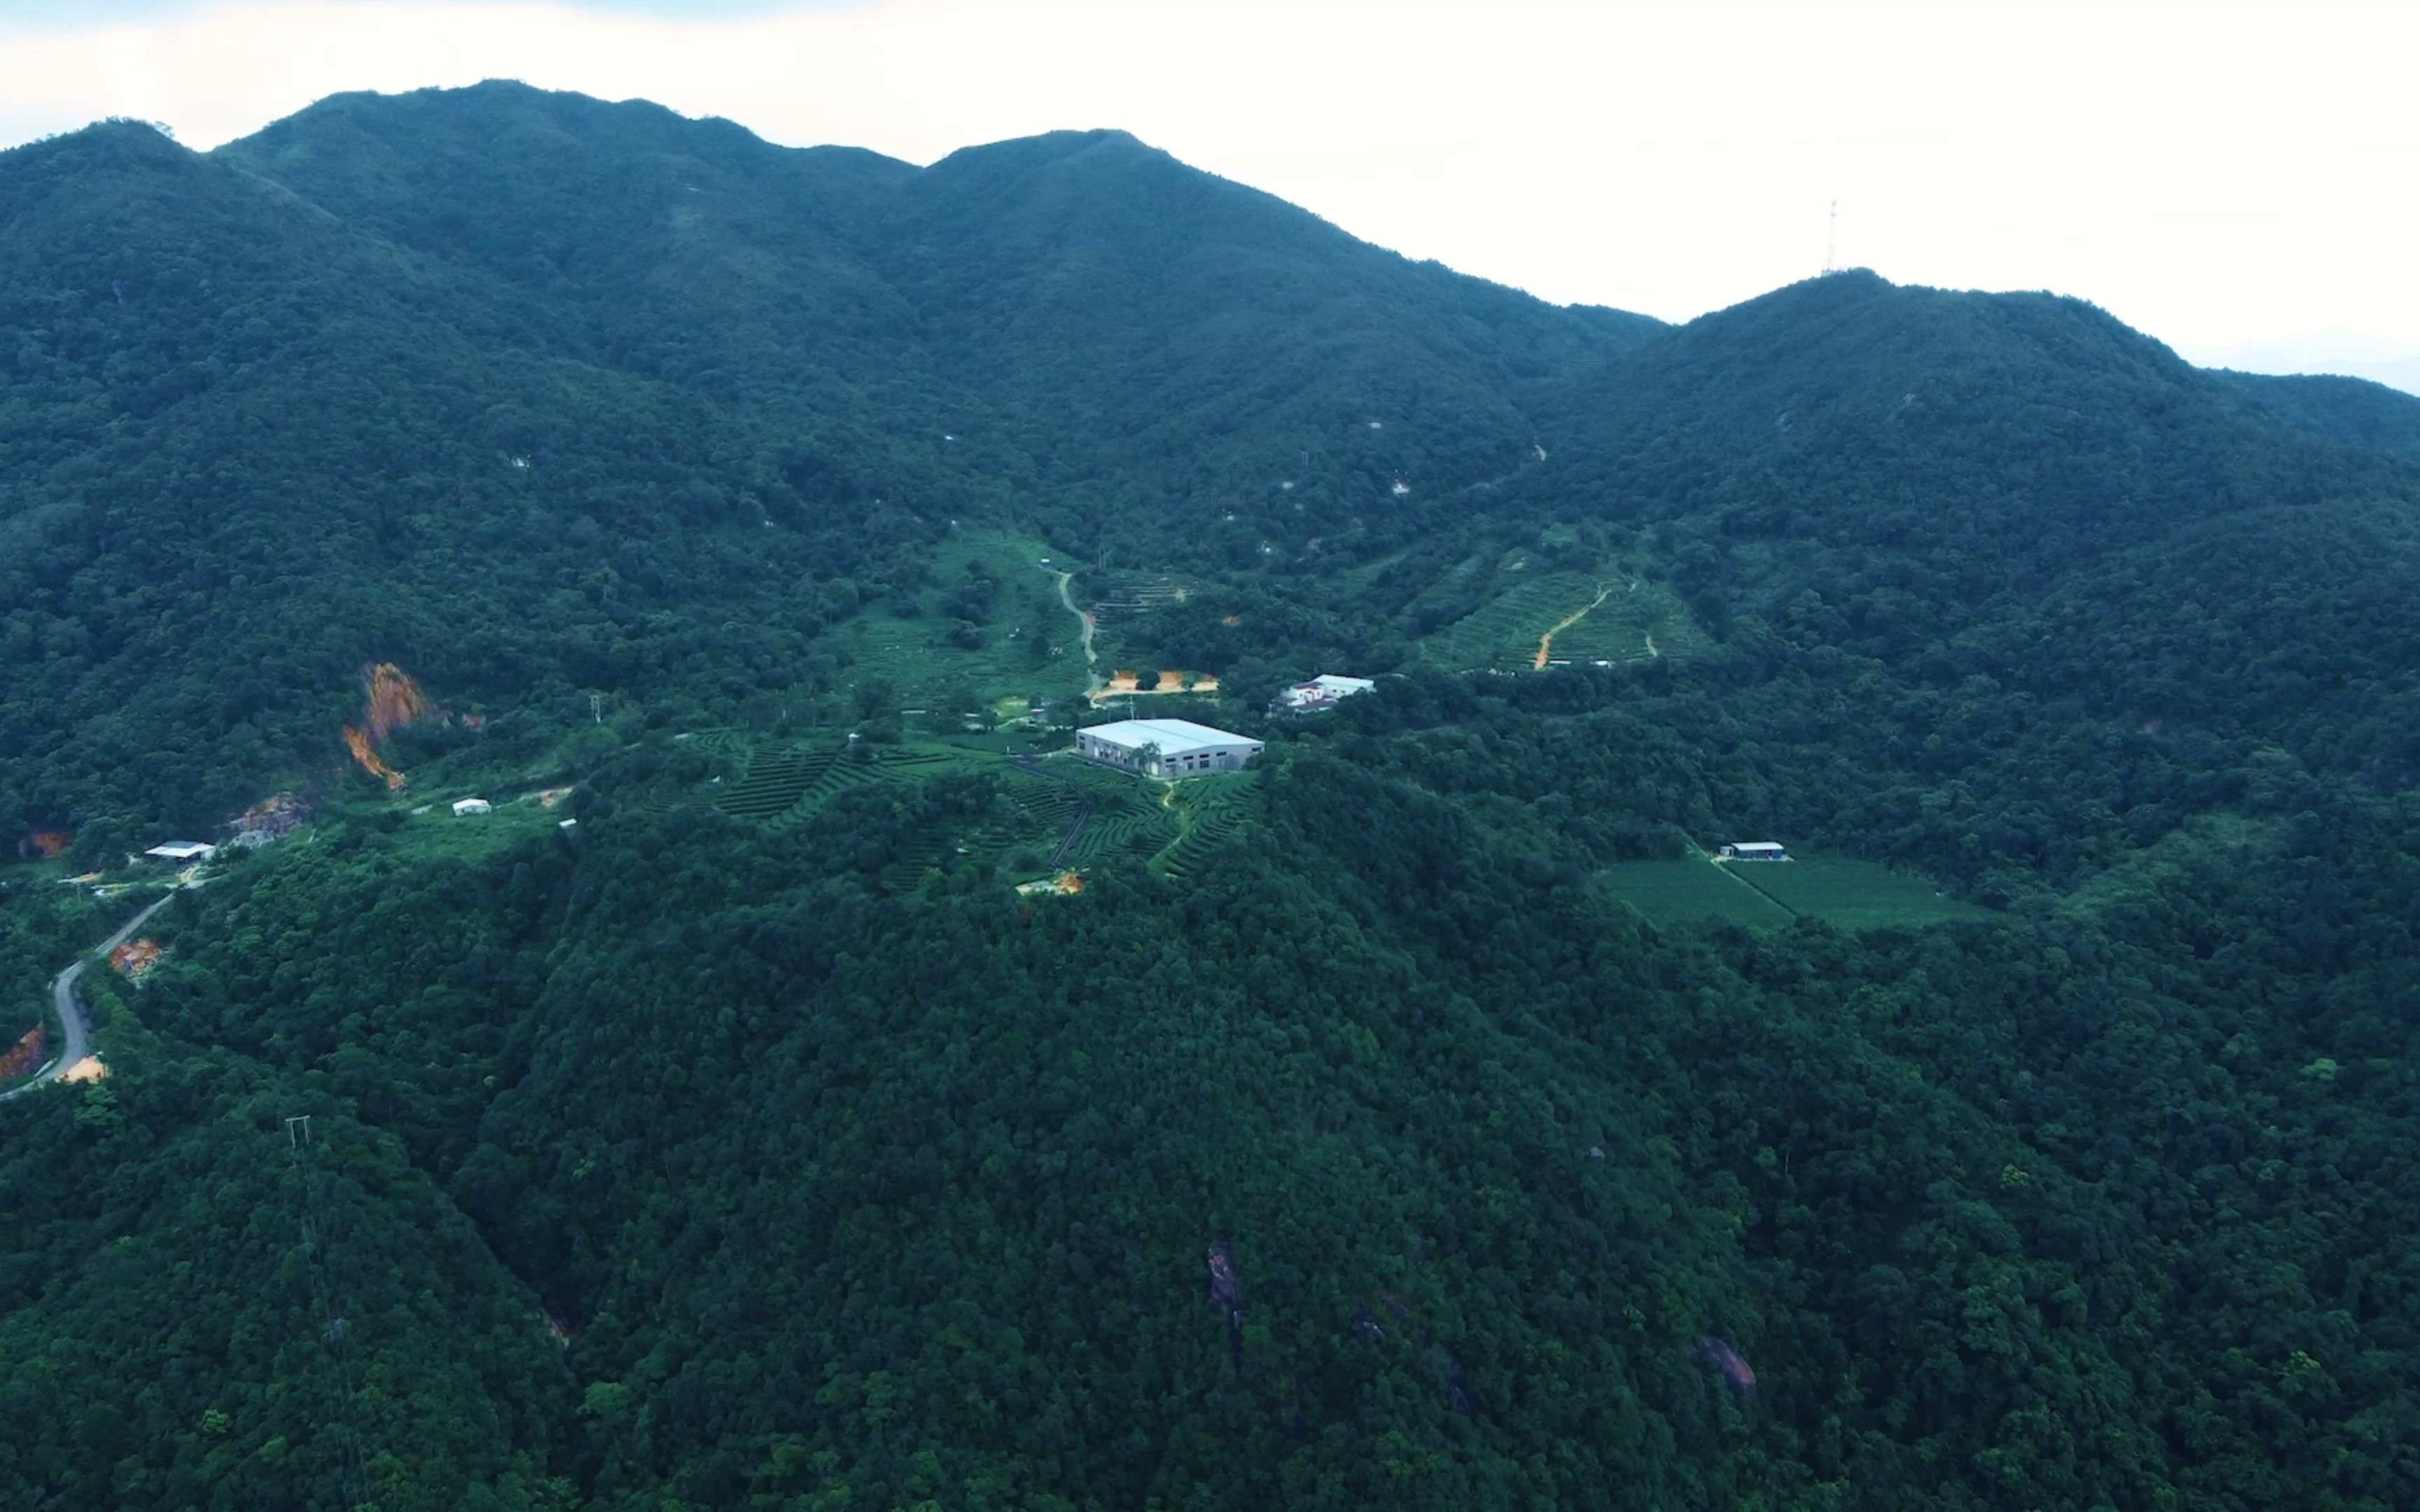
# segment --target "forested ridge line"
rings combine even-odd
[[[80,979],[110,1075],[0,1108],[0,1502],[47,1507],[680,1508],[1365,1506],[2399,1508],[2420,1504],[2420,478],[2400,404],[2362,388],[2206,374],[2080,300],[1904,288],[1860,270],[1806,282],[1681,326],[1544,303],[1391,255],[1114,132],[1057,133],[911,165],[766,145],[729,124],[500,85],[333,100],[208,156],[121,121],[0,157],[0,978],[25,1017],[149,844],[242,835],[149,920],[150,969]],[[1266,742],[1252,772],[1178,791],[1069,762],[1063,785],[1017,765],[1090,720],[1100,669],[1218,687],[1148,702]],[[1648,893],[1743,837],[1786,841],[1806,876],[1878,876],[1914,907],[1735,911]],[[1319,714],[1277,707],[1280,691],[1320,671],[1375,683]]]

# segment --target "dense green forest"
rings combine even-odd
[[[0,1504],[48,1508],[1630,1507],[2401,1508],[2420,1503],[2420,402],[2366,384],[2204,373],[2084,302],[1823,277],[1679,327],[1528,298],[1389,254],[1111,131],[1001,143],[920,169],[857,151],[776,149],[728,123],[498,85],[332,100],[207,156],[120,121],[0,155],[0,1007],[30,1027],[53,974],[129,910],[64,883],[176,832],[209,837],[280,791],[300,828],[220,856],[147,926],[156,966],[84,976],[105,1075],[0,1103]],[[1088,681],[1175,669],[1219,685],[1154,703],[1268,742],[1248,775],[1156,785],[1066,756]],[[1326,714],[1272,710],[1279,687],[1323,670],[1380,679]],[[1714,865],[1720,841],[1770,835],[1801,862]]]

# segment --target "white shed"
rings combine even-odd
[[[1781,842],[1760,841],[1756,842],[1735,842],[1724,845],[1719,853],[1725,857],[1738,860],[1760,861],[1780,861],[1789,859],[1785,847]]]
[[[1373,690],[1375,685],[1372,679],[1328,674],[1321,674],[1305,683],[1295,685],[1280,694],[1280,702],[1285,707],[1297,710],[1311,710],[1330,707],[1340,699]]]
[[[454,801],[451,811],[458,817],[487,814],[492,811],[492,804],[482,797],[468,797]]]

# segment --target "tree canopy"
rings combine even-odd
[[[30,1027],[55,972],[125,915],[123,852],[267,810],[306,823],[218,859],[147,926],[154,964],[84,974],[106,1074],[0,1104],[0,1502],[49,1507],[680,1508],[1373,1506],[2396,1508],[2420,1504],[2420,474],[2409,409],[2365,387],[2204,373],[2086,303],[1821,278],[1683,326],[1541,302],[1380,250],[1114,132],[1058,133],[910,166],[856,151],[776,149],[727,123],[497,85],[328,101],[208,156],[117,122],[0,156],[0,1005]],[[1268,743],[1251,772],[1161,784],[1064,754],[1085,685],[1123,668],[1165,706]],[[1321,714],[1271,708],[1278,688],[1321,671],[1377,679]],[[1784,839],[1800,862],[1718,865],[1706,853],[1741,838]],[[346,735],[409,778],[395,791],[348,756]]]

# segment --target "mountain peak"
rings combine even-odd
[[[78,130],[27,143],[0,152],[0,158],[20,155],[66,154],[83,157],[96,154],[119,163],[146,162],[163,165],[194,161],[198,155],[177,142],[163,126],[132,117],[113,116],[93,122]]]

